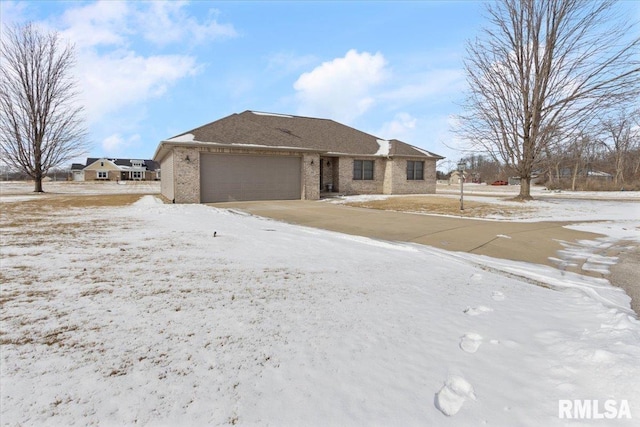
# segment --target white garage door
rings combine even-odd
[[[266,156],[211,154],[202,154],[200,157],[201,203],[255,200],[288,200],[301,198],[301,158],[288,156]]]

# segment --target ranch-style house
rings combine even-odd
[[[435,193],[436,181],[436,161],[444,157],[395,139],[385,140],[331,120],[252,111],[237,113],[162,141],[157,148],[153,160],[161,165],[161,194],[173,203],[202,203],[255,200],[286,200],[297,199],[316,200],[325,193],[354,194],[412,194]]]

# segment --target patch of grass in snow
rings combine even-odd
[[[381,200],[374,200],[358,202],[350,202],[345,204],[350,206],[393,211],[428,214],[447,215],[452,215],[468,217],[485,217],[494,215],[507,216],[532,211],[524,206],[500,206],[493,203],[483,203],[475,201],[464,201],[464,211],[460,211],[460,200],[455,198],[419,195],[421,196],[413,196],[391,197]]]
[[[0,226],[4,239],[3,244],[18,247],[25,247],[36,248],[54,239],[58,240],[75,239],[89,230],[95,235],[99,230],[114,226],[107,220],[94,219],[78,220],[84,214],[77,210],[110,207],[126,206],[138,200],[143,196],[134,194],[92,195],[51,195],[47,194],[30,200],[18,203],[4,203],[0,205]]]
[[[80,328],[75,325],[62,325],[51,330],[39,331],[31,331],[34,333],[27,335],[23,334],[15,336],[12,336],[8,333],[4,331],[0,331],[0,345],[17,345],[38,344],[50,346],[57,346],[62,347],[66,346],[75,347],[75,345],[67,340],[69,333],[77,330]]]
[[[79,295],[80,297],[84,297],[95,296],[101,294],[111,294],[115,291],[113,289],[101,287],[93,287],[93,288],[81,291],[80,291]]]
[[[18,203],[3,203],[0,209],[2,215],[20,212],[25,213],[30,213],[41,210],[52,210],[95,207],[106,207],[125,206],[134,203],[143,196],[139,194],[114,194],[92,195],[81,195],[83,194],[72,195],[48,194],[46,193],[29,200]]]
[[[103,240],[101,236],[109,231],[132,227],[131,222],[125,226],[102,209],[129,205],[141,198],[141,194],[67,195],[46,194],[20,203],[1,203],[0,208],[0,228],[3,234],[2,247],[2,270],[0,274],[0,318],[2,325],[0,332],[0,345],[40,345],[77,348],[89,344],[75,342],[72,338],[74,332],[83,326],[71,324],[65,318],[69,313],[50,306],[60,292],[55,285],[63,283],[66,288],[76,286],[77,292],[73,298],[93,298],[114,293],[113,289],[104,283],[109,277],[102,264],[97,264],[98,268],[92,268],[93,250],[106,250],[116,266],[123,257],[139,259],[144,255],[123,249],[126,243],[107,239]],[[74,255],[62,258],[57,257],[58,251],[64,251],[72,247]],[[43,318],[38,307],[48,307]],[[40,268],[48,263],[53,263],[46,268]],[[83,248],[90,248],[86,254]]]

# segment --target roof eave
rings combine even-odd
[[[394,154],[387,157],[394,158],[415,158],[432,159],[437,161],[446,158],[438,155],[433,155],[417,154],[413,155],[409,154]]]
[[[153,158],[154,161],[159,162],[167,155],[172,147],[189,147],[200,148],[211,147],[250,150],[254,150],[280,152],[286,151],[291,152],[312,153],[325,154],[327,151],[310,148],[279,146],[269,146],[250,144],[233,144],[212,142],[192,141],[168,141],[166,140],[161,142],[157,148]]]

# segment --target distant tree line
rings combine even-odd
[[[640,190],[640,111],[621,108],[596,118],[573,132],[562,135],[558,134],[547,143],[532,168],[532,182],[554,189],[583,190]],[[480,181],[490,183],[496,180],[507,180],[518,175],[518,171],[507,166],[499,159],[487,154],[472,154],[462,158],[468,170],[480,176]],[[449,163],[449,172],[455,170],[455,164]]]
[[[22,170],[2,165],[0,168],[0,181],[33,181],[32,177]],[[48,171],[42,178],[54,181],[67,181],[72,180],[71,169],[60,167],[48,169]]]

